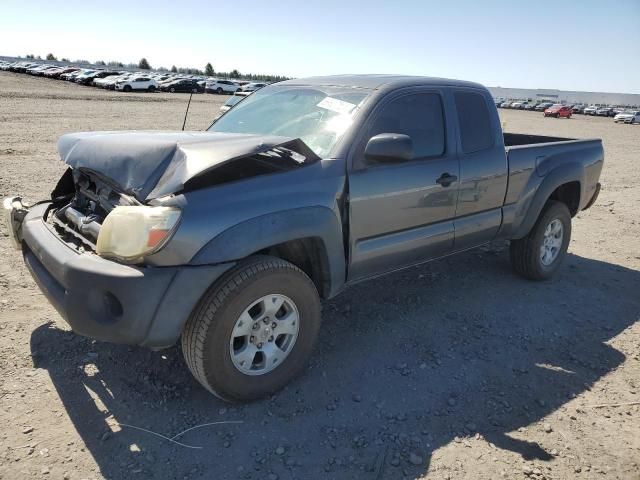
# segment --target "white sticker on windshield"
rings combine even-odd
[[[340,114],[349,114],[356,106],[355,104],[334,98],[330,97],[325,97],[322,101],[317,104],[317,106],[322,108],[336,112]]]

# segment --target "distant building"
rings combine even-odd
[[[603,92],[592,92],[570,91],[547,89],[527,89],[492,87],[488,87],[494,98],[508,100],[547,101],[565,104],[579,104],[619,106],[640,107],[640,94],[611,93]]]

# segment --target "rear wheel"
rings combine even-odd
[[[132,91],[132,87],[130,85],[126,85],[123,87],[123,91],[126,92],[130,92]]]
[[[172,87],[168,90],[172,93],[176,93],[174,92],[176,91],[174,87]]]
[[[216,94],[221,94],[223,93],[223,89],[220,87],[218,87],[216,91],[218,93]]]
[[[320,301],[315,285],[300,269],[288,262],[274,257],[258,256],[248,259],[229,272],[205,294],[187,322],[182,337],[182,347],[187,365],[197,380],[206,388],[220,398],[230,401],[245,401],[267,396],[282,388],[301,372],[311,354],[320,327]]]
[[[521,239],[511,240],[510,251],[511,262],[515,271],[524,277],[534,280],[542,280],[550,278],[560,266],[566,254],[571,234],[571,215],[565,203],[549,200],[543,209],[538,219],[527,236]]]
[[[150,85],[148,88],[148,91],[151,92],[155,92],[156,88],[154,85]]]

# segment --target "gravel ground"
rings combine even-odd
[[[40,293],[2,229],[0,241],[0,424],[0,478],[143,479],[147,478],[284,479],[304,478],[553,479],[640,479],[640,126],[616,125],[609,119],[577,116],[569,120],[543,119],[540,113],[500,111],[508,131],[604,139],[606,154],[602,192],[595,206],[577,216],[566,263],[555,279],[532,284],[512,274],[504,244],[483,248],[356,286],[324,305],[324,323],[319,343],[306,374],[273,398],[245,405],[226,405],[207,393],[190,377],[177,347],[160,352],[101,343],[74,335]],[[188,96],[173,94],[123,94],[0,72],[0,196],[19,193],[31,201],[46,197],[63,170],[54,147],[59,134],[73,131],[123,129],[180,129]],[[205,129],[225,97],[195,95],[186,128]],[[243,422],[203,426],[175,438],[193,449],[123,424],[142,428],[171,437],[189,428],[213,422]]]

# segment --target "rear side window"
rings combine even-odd
[[[408,135],[413,141],[414,158],[419,158],[439,156],[444,153],[445,141],[445,134],[443,113],[441,100],[439,94],[425,93],[400,96],[385,105],[376,117],[370,131],[370,137],[383,133],[392,133]]]
[[[459,120],[462,149],[464,153],[472,153],[492,147],[494,143],[494,137],[489,112],[484,97],[480,94],[468,92],[456,92],[454,95]]]

